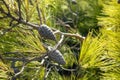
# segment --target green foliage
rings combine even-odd
[[[119,70],[120,72],[119,64],[120,60],[119,62],[120,56],[119,58],[120,53],[119,50],[120,36],[119,38],[120,32],[119,33],[120,28],[119,25],[120,27],[119,20],[120,22],[119,15],[119,4],[118,4],[113,0],[112,1],[108,0],[107,1],[103,1],[102,5],[103,5],[102,15],[98,17],[99,23],[97,23],[103,27],[100,29],[100,33],[96,36],[92,36],[94,35],[90,33],[87,37],[85,41],[83,43],[81,49],[79,61],[81,66],[87,71],[84,76],[85,79],[88,80],[99,80],[97,79],[106,80],[118,80],[120,75]],[[101,16],[104,15],[106,16]]]
[[[68,68],[74,68],[74,64],[77,71],[73,72],[68,72],[64,74],[62,74],[54,68],[52,70],[49,74],[47,79],[45,80],[119,80],[120,78],[120,67],[119,69],[120,63],[120,28],[120,5],[114,0],[76,0],[77,4],[73,4],[71,0],[24,0],[22,1],[21,10],[21,15],[24,20],[30,22],[37,24],[46,24],[60,30],[64,32],[77,33],[79,33],[86,36],[85,40],[82,42],[73,38],[66,37],[64,41],[64,44],[60,50],[64,57],[65,57],[66,65],[65,65],[61,67]],[[0,80],[3,80],[10,79],[13,74],[13,69],[9,67],[13,66],[11,61],[7,60],[3,63],[2,58],[11,57],[21,58],[21,56],[17,56],[14,54],[5,54],[8,52],[19,52],[29,59],[29,57],[34,57],[42,55],[42,53],[46,52],[46,51],[42,44],[41,38],[38,33],[37,31],[33,30],[34,29],[24,24],[14,25],[18,22],[16,22],[10,18],[3,18],[4,14],[3,15],[0,11],[0,60],[1,58],[0,65]],[[18,79],[19,80],[40,80],[44,79],[46,66],[44,64],[42,67],[39,61],[33,61],[26,65],[25,69]],[[5,0],[10,7],[10,10],[13,16],[17,18],[19,14],[17,2],[13,0]],[[3,4],[1,0],[0,2],[0,10],[3,9],[7,12],[8,12],[7,8]],[[22,63],[22,62],[16,61],[15,65],[20,71]],[[55,43],[51,41],[42,41],[47,43],[48,45],[53,46]],[[41,16],[39,16],[38,17],[38,13],[35,7],[39,7],[41,12]],[[71,49],[74,47],[74,44],[80,44],[76,47],[80,49],[80,50]],[[100,25],[101,27],[102,28],[98,29]],[[92,29],[96,29],[97,31],[93,30],[93,32]],[[6,31],[5,35],[2,34]],[[40,20],[40,17],[41,17],[42,20]],[[96,35],[93,33],[96,32]],[[97,32],[99,29],[99,33]],[[59,38],[59,36],[56,37]],[[14,29],[9,29],[12,28]]]
[[[103,27],[102,32],[103,33],[105,38],[106,38],[106,43],[108,43],[106,47],[107,47],[107,51],[108,51],[109,58],[113,59],[114,66],[111,66],[106,69],[109,69],[108,74],[103,74],[107,77],[103,78],[106,80],[110,80],[109,79],[110,76],[112,80],[115,79],[119,79],[120,74],[119,72],[120,70],[118,66],[119,66],[120,58],[120,53],[119,55],[120,51],[120,46],[119,48],[120,42],[120,36],[119,38],[120,32],[120,23],[119,25],[120,20],[119,15],[120,17],[120,10],[119,12],[120,5],[116,2],[118,1],[112,0],[111,1],[109,0],[105,1],[103,1],[104,5],[103,3],[103,8],[102,12],[103,12],[102,14],[106,16],[104,16],[98,17],[99,22],[99,26],[100,25]]]
[[[10,73],[12,73],[12,69],[11,71],[10,68],[6,65],[8,64],[3,63],[0,59],[0,79],[3,80],[10,79],[10,75],[9,77]]]
[[[104,55],[102,54],[104,50],[104,46],[107,44],[103,42],[101,38],[100,40],[99,37],[94,37],[96,38],[92,37],[92,36],[91,32],[87,37],[85,41],[83,42],[80,55],[80,60],[79,61],[81,64],[82,65],[85,67],[88,66],[90,67],[95,66],[99,66],[98,63],[99,65],[98,61],[99,62],[101,55]]]
[[[99,15],[101,10],[101,6],[99,5],[98,0],[93,0],[95,1],[89,0],[76,0],[77,4],[73,4],[72,1],[73,0],[67,0],[57,1],[55,0],[55,6],[53,3],[52,7],[50,7],[51,14],[53,17],[51,18],[55,18],[54,21],[58,22],[57,26],[58,24],[57,28],[59,28],[63,31],[69,31],[66,29],[69,29],[69,28],[65,27],[69,25],[70,26],[70,30],[72,29],[72,31],[81,33],[83,35],[88,35],[86,34],[90,31],[89,30],[93,29],[97,29],[98,28],[97,23],[98,22],[96,18],[97,16],[98,15]],[[60,20],[63,21],[64,24],[60,23]],[[53,22],[53,19],[52,20]]]
[[[99,23],[98,24],[104,27],[109,30],[112,30],[119,31],[120,23],[120,10],[119,12],[120,6],[117,2],[118,1],[113,0],[109,1],[111,0],[105,0],[107,1],[103,1],[103,6],[102,15],[103,15],[105,16],[100,16],[98,17]]]
[[[35,52],[33,53],[37,52],[41,53],[45,52],[45,50],[40,42],[39,38],[37,38],[39,37],[35,35],[38,34],[34,31],[30,31],[24,30],[20,28],[15,28],[12,33],[11,31],[8,35],[7,33],[6,35],[1,37],[0,40],[1,44],[0,42],[1,46],[0,47],[1,52],[8,52],[13,51],[28,52]]]
[[[105,79],[105,80],[107,79],[109,80],[110,78],[113,79],[117,80],[119,76],[119,54],[120,56],[118,48],[119,50],[119,47],[118,46],[120,42],[119,43],[119,39],[118,35],[119,33],[107,30],[103,30],[102,28],[100,35],[96,36],[97,37],[92,37],[92,36],[91,32],[87,37],[85,41],[83,42],[82,46],[79,60],[80,66],[82,66],[85,71],[85,76],[87,76],[88,80],[92,80]],[[114,75],[116,76],[113,76]]]

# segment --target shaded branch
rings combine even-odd
[[[26,58],[25,57],[22,53],[18,52],[5,52],[5,54],[15,54],[22,57],[22,58]]]
[[[45,70],[44,79],[42,80],[46,80],[53,66],[49,67],[49,63],[48,63]]]
[[[46,24],[46,21],[45,16],[42,10],[40,8],[40,10],[42,14],[44,24]]]
[[[40,21],[40,25],[42,25],[42,19],[40,11],[38,4],[37,5],[36,10],[37,8],[38,16]]]
[[[35,61],[42,61],[46,56],[47,58],[47,54],[45,53],[41,56],[35,57],[29,60],[28,62]]]
[[[20,58],[10,57],[6,57],[3,59],[11,61],[21,61],[24,62],[22,61],[28,62],[29,60],[25,58]]]
[[[28,58],[21,54],[17,52],[9,52],[9,54],[15,54],[21,56],[22,56],[22,58],[10,57],[5,57],[6,60],[13,61],[20,61],[30,63],[28,62],[35,61],[42,61],[46,56],[47,58],[47,54],[45,53],[42,55],[36,57]],[[7,53],[8,53],[8,52],[7,51]]]
[[[49,65],[56,67],[54,68],[58,70],[56,71],[61,70],[68,71],[72,72],[77,71],[77,68],[73,69],[68,69],[59,65],[55,64],[54,65],[53,63]]]
[[[17,0],[18,4],[18,8],[19,16],[19,20],[22,19],[21,12],[21,0]]]
[[[70,21],[65,22],[58,18],[56,18],[58,21],[57,25],[63,26],[70,29],[70,25],[66,23],[71,23],[69,22],[73,23]]]

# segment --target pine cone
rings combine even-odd
[[[56,51],[51,50],[48,54],[48,57],[55,62],[61,65],[63,65],[67,63],[65,61],[64,58],[59,50],[54,50]]]
[[[51,29],[46,25],[41,25],[38,30],[39,33],[42,38],[43,36],[43,38],[52,40],[56,41],[56,38]]]

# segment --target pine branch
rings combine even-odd
[[[78,34],[66,33],[62,32],[58,30],[57,30],[53,33],[56,34],[60,34],[65,36],[74,37],[80,40],[81,41],[82,41],[86,38],[82,36],[77,33]]]
[[[61,35],[61,37],[57,44],[54,46],[54,50],[57,50],[61,45],[64,39],[64,35]]]
[[[25,67],[26,64],[24,62],[23,65],[20,71],[13,76],[14,78],[15,76],[15,78],[19,75],[24,71]]]
[[[47,65],[45,71],[44,79],[43,80],[46,80],[51,70],[53,68],[53,66],[49,67],[49,63]],[[48,68],[49,67],[49,68]]]
[[[39,25],[34,24],[29,22],[26,22],[25,20],[14,17],[12,14],[6,12],[1,8],[0,7],[0,12],[9,18],[11,18],[13,20],[18,22],[19,23],[33,27],[34,29],[38,29]]]
[[[20,58],[10,57],[6,57],[3,59],[11,61],[21,61],[24,62],[22,61],[28,62],[29,60],[25,58]]]
[[[1,7],[0,9],[1,13],[5,14],[5,16],[7,16],[13,20],[18,22],[19,23],[30,26],[35,29],[38,30],[39,26],[39,25],[34,24],[30,22],[26,22],[25,20],[17,18],[13,16],[12,15],[12,14],[5,12]],[[65,36],[74,37],[78,38],[79,40],[83,41],[85,38],[78,34],[64,33],[58,30],[55,30],[54,34],[61,34]],[[39,11],[38,12],[40,15]],[[42,22],[41,20],[40,22]],[[39,15],[39,17],[40,17],[40,16]]]

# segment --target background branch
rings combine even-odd
[[[40,10],[42,14],[43,19],[43,23],[46,24],[46,19],[44,14],[41,8]]]
[[[38,16],[40,21],[40,25],[42,25],[42,19],[40,10],[38,4],[37,5],[36,10],[37,8]]]
[[[22,19],[21,10],[21,0],[17,0],[18,6],[19,18],[20,19]]]

